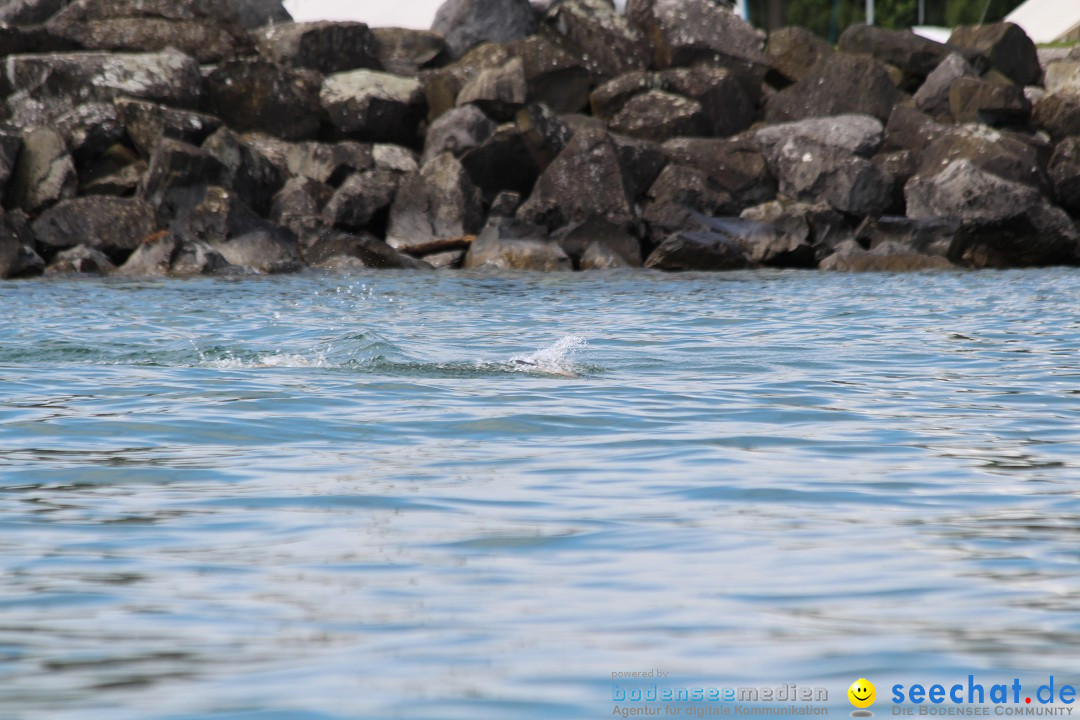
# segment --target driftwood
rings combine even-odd
[[[435,240],[430,242],[404,249],[403,252],[414,257],[419,257],[447,251],[468,249],[476,238],[476,235],[466,235],[459,237]]]

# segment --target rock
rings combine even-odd
[[[74,163],[61,136],[51,128],[39,127],[22,134],[22,148],[13,172],[9,193],[15,205],[33,215],[56,202],[74,196],[78,180]]]
[[[633,202],[638,202],[653,184],[660,173],[669,162],[662,147],[654,142],[617,135],[610,135],[622,170],[623,184],[628,198]]]
[[[200,241],[179,242],[171,258],[169,274],[176,277],[181,277],[201,275],[233,274],[238,270],[230,265],[219,252],[207,244]]]
[[[471,104],[481,109],[487,116],[503,121],[511,119],[524,104],[527,97],[527,89],[522,60],[514,57],[501,67],[483,69],[463,86],[457,97],[457,106]]]
[[[416,76],[420,69],[434,65],[448,55],[445,41],[441,35],[436,32],[398,28],[372,28],[375,56],[379,67],[392,74],[406,76]]]
[[[244,29],[253,30],[271,24],[282,24],[292,22],[293,18],[279,0],[232,0],[232,4],[236,14],[238,24]]]
[[[372,169],[375,164],[373,147],[371,145],[349,141],[334,143],[307,142],[290,145],[285,152],[284,165],[287,175],[304,177],[337,188],[352,174]]]
[[[246,59],[226,62],[214,69],[206,78],[204,110],[221,118],[234,131],[243,132],[256,131],[289,140],[311,139],[318,135],[323,115],[319,101],[319,82],[317,74],[290,70],[265,60]]]
[[[21,211],[7,212],[0,210],[0,279],[23,277],[40,274],[44,268],[44,262],[34,249],[34,237],[25,216]]]
[[[663,149],[671,162],[685,164],[702,170],[714,186],[730,196],[735,205],[731,212],[735,213],[744,208],[770,200],[775,197],[777,185],[764,156],[754,141],[747,139],[702,139],[684,138],[669,141],[663,144]]]
[[[171,138],[163,138],[151,157],[148,170],[137,193],[154,207],[158,226],[166,227],[181,214],[201,202],[208,186],[220,186],[228,181],[228,169],[204,150]]]
[[[1049,174],[1057,202],[1075,217],[1080,216],[1080,136],[1073,136],[1064,140],[1057,146],[1049,165]]]
[[[900,103],[894,108],[885,127],[884,150],[908,150],[919,156],[924,148],[949,130],[949,126],[935,121],[929,116],[915,108],[913,104]]]
[[[372,157],[376,168],[406,174],[418,171],[420,167],[417,155],[412,150],[398,145],[382,143],[374,143],[372,147]]]
[[[423,163],[444,152],[449,152],[458,157],[467,151],[480,145],[494,134],[496,126],[480,109],[473,105],[465,105],[441,115],[428,129],[424,146]]]
[[[77,105],[89,102],[111,103],[116,97],[127,96],[180,107],[192,107],[198,104],[202,83],[196,60],[173,50],[158,53],[135,54],[79,53],[9,56],[6,66],[6,77],[13,91],[6,101],[13,125],[20,127],[36,127],[74,109]]]
[[[893,178],[891,200],[884,212],[888,214],[895,214],[902,215],[905,211],[903,188],[907,181],[918,172],[919,162],[914,153],[907,150],[884,151],[871,158],[871,162],[885,175]]]
[[[722,137],[732,135],[748,128],[754,120],[755,107],[733,72],[724,68],[699,65],[686,69],[674,69],[661,72],[658,76],[663,89],[673,92],[699,102],[702,109],[702,128],[705,134]]]
[[[333,187],[308,177],[298,176],[289,179],[273,199],[268,217],[274,224],[287,229],[302,239],[318,233],[325,225],[322,216],[323,210],[335,192]]]
[[[1026,98],[1022,87],[1010,84],[1006,85],[968,77],[960,77],[952,83],[949,93],[949,104],[954,120],[959,123],[970,122],[978,122],[993,126],[1025,126],[1030,119],[1031,107]]]
[[[869,249],[874,250],[885,244],[889,244],[889,249],[894,252],[896,248],[906,248],[910,251],[922,255],[937,256],[946,258],[953,254],[952,249],[955,237],[960,228],[960,223],[954,218],[925,218],[915,219],[899,216],[885,216],[875,219],[867,218],[858,229],[856,234],[861,243]]]
[[[633,71],[617,77],[602,84],[590,93],[589,100],[593,115],[606,121],[611,120],[625,105],[630,99],[648,91],[663,89],[661,77],[655,73],[640,71]]]
[[[452,250],[423,256],[423,261],[435,269],[439,270],[454,269],[459,268],[463,265],[467,250]]]
[[[592,242],[582,256],[579,265],[581,270],[585,271],[592,270],[609,270],[641,266],[628,263],[618,252],[599,242]]]
[[[457,59],[475,46],[483,42],[504,43],[523,38],[531,34],[534,28],[534,15],[528,0],[446,0],[436,13],[431,29],[444,36],[450,56]]]
[[[399,251],[409,252],[411,248],[439,240],[475,234],[484,223],[481,191],[472,183],[462,163],[447,152],[424,164],[419,173],[405,178],[392,206],[387,234],[387,243]]]
[[[648,238],[655,243],[659,243],[671,233],[688,228],[696,229],[700,226],[699,217],[731,214],[739,209],[728,193],[716,186],[703,170],[673,162],[665,167],[648,191],[649,201],[646,205],[643,217],[648,227]]]
[[[260,54],[270,61],[287,67],[312,69],[327,75],[355,69],[383,69],[377,58],[375,38],[366,24],[358,22],[306,22],[270,25],[256,32],[255,38]]]
[[[529,153],[540,171],[546,169],[568,144],[573,133],[569,125],[543,105],[532,105],[516,113],[515,125]]]
[[[12,129],[0,127],[0,197],[2,197],[8,185],[9,180],[14,172],[22,146],[22,133]]]
[[[803,27],[792,26],[778,29],[769,33],[765,52],[768,61],[772,68],[779,72],[788,84],[796,82],[804,77],[818,61],[834,52],[832,46],[823,39]]]
[[[113,273],[119,276],[138,277],[147,277],[164,276],[168,274],[172,264],[173,255],[178,250],[180,243],[172,233],[162,232],[148,238],[138,246],[125,263]]]
[[[423,269],[429,267],[426,263],[398,252],[382,241],[369,234],[363,233],[354,235],[337,231],[329,231],[310,242],[310,247],[305,256],[308,263],[328,269],[341,266],[340,258],[348,258],[360,263],[361,267],[383,269]]]
[[[1077,263],[1080,249],[1080,234],[1064,211],[1050,204],[1036,189],[1024,184],[1003,179],[984,170],[967,160],[958,160],[951,163],[940,172],[929,177],[918,175],[910,180],[905,189],[909,217],[916,218],[954,217],[962,223],[949,259],[976,267],[1022,267]]]
[[[950,53],[965,53],[961,48],[953,48],[915,34],[909,30],[896,30],[856,23],[850,26],[840,35],[837,49],[845,53],[870,55],[882,63],[899,68],[902,73],[901,88],[912,93],[921,86],[934,69],[938,67]],[[979,60],[977,52],[965,51],[975,60]]]
[[[1072,135],[1080,135],[1080,95],[1076,96],[1062,95],[1055,93],[1048,93],[1034,103],[1032,122],[1033,126],[1045,130],[1053,140],[1059,142]]]
[[[201,63],[216,63],[235,55],[236,39],[228,30],[218,25],[202,21],[131,17],[114,17],[100,20],[70,21],[62,13],[49,22],[48,29],[53,36],[64,39],[83,49],[116,52],[157,52],[172,48],[192,57]]]
[[[1033,42],[1020,27],[1012,23],[1004,22],[984,25],[956,27],[950,37],[947,44],[974,51],[986,57],[992,66],[1021,86],[1038,84],[1041,74],[1037,52]]]
[[[517,220],[503,218],[490,221],[470,247],[466,255],[463,266],[467,269],[525,270],[540,271],[572,270],[571,260],[557,243],[548,239],[545,228]]]
[[[743,217],[698,217],[699,221],[709,230],[733,239],[748,261],[755,265],[792,268],[813,268],[817,265],[814,249],[807,241],[807,236],[799,232],[788,232],[784,227]]]
[[[811,204],[783,198],[745,209],[740,215],[741,218],[769,224],[794,242],[782,256],[767,261],[774,264],[780,262],[795,266],[805,261],[805,256],[800,244],[810,244],[816,262],[833,253],[836,247],[845,241],[854,239],[853,230],[842,215],[824,203]]]
[[[361,231],[375,224],[375,230],[379,231],[386,226],[389,210],[402,182],[402,175],[394,171],[380,168],[374,168],[370,170],[351,174],[340,186],[326,203],[322,212],[322,219],[325,225],[351,231]]]
[[[1049,183],[1044,171],[1045,160],[1041,159],[1039,149],[1026,137],[976,124],[948,127],[921,150],[919,172],[924,175],[934,174],[955,160],[964,159],[987,171],[1006,179],[1027,184],[1038,189],[1049,189]]]
[[[835,53],[823,58],[795,84],[769,97],[766,103],[765,118],[767,122],[781,122],[816,117],[849,114],[865,114],[886,121],[901,96],[882,64],[870,57]]]
[[[553,7],[548,19],[548,24],[585,62],[587,68],[596,75],[602,77],[615,77],[634,70],[643,70],[649,66],[649,50],[641,33],[622,16],[608,0],[565,0]]]
[[[32,227],[39,246],[48,257],[62,250],[83,245],[105,253],[115,262],[122,262],[147,237],[157,229],[153,209],[145,201],[135,198],[119,198],[104,196],[86,196],[63,201],[41,214],[33,223]]]
[[[774,159],[780,147],[787,141],[795,138],[842,150],[848,153],[869,158],[881,147],[884,135],[884,127],[878,119],[867,115],[853,115],[849,114],[825,118],[815,118],[766,126],[754,133],[753,138],[767,158]]]
[[[78,190],[80,195],[107,195],[123,197],[129,197],[134,195],[148,168],[147,164],[128,148],[120,143],[110,148],[92,163],[83,167]]]
[[[749,264],[739,245],[737,238],[723,232],[704,230],[691,231],[686,230],[672,233],[655,249],[645,262],[645,267],[668,271],[712,271],[733,270],[747,268]]]
[[[864,250],[858,243],[851,241],[838,248],[836,252],[820,262],[821,270],[828,270],[850,272],[904,272],[947,269],[955,267],[946,258],[935,255],[928,255],[916,252],[905,246],[889,242],[883,243],[871,251]]]
[[[242,201],[260,215],[266,215],[269,211],[272,198],[283,184],[284,180],[278,169],[266,157],[243,141],[232,131],[227,128],[221,128],[203,142],[202,149],[221,164],[226,170],[224,185],[234,190]]]
[[[124,139],[124,129],[112,103],[86,103],[56,117],[49,125],[60,134],[75,160],[77,167],[83,166],[112,146]]]
[[[838,211],[856,216],[879,215],[891,204],[893,180],[868,160],[836,147],[831,147],[793,136],[777,149],[773,169],[779,182],[779,193],[795,199],[809,202],[824,201]]]
[[[1067,96],[1073,99],[1080,98],[1080,60],[1074,61],[1064,61],[1053,63],[1047,67],[1045,75],[1045,88],[1049,93]]]
[[[0,9],[0,23],[16,26],[23,26],[38,25],[44,23],[72,0],[8,0]]]
[[[502,191],[497,194],[490,207],[489,214],[489,218],[511,218],[515,216],[517,209],[521,206],[522,198],[520,194],[512,191]]]
[[[304,266],[300,263],[295,241],[290,242],[283,234],[257,230],[211,246],[231,265],[250,269],[260,273],[275,274],[299,271]]]
[[[606,132],[597,129],[587,130],[583,128],[578,130],[564,150],[539,177],[530,197],[517,213],[521,219],[553,229],[590,218],[604,219],[610,223],[631,229],[635,221],[632,205],[627,196],[616,147]]]
[[[477,147],[466,152],[461,158],[461,162],[471,180],[483,193],[486,201],[492,199],[502,191],[513,191],[524,197],[531,194],[539,176],[540,170],[522,133],[514,125],[504,125]]]
[[[700,61],[705,61],[757,76],[759,83],[769,63],[763,52],[765,35],[737,16],[712,0],[628,0],[626,14],[631,24],[637,27],[652,45],[654,66],[659,68],[689,66]]]
[[[680,136],[699,136],[705,133],[705,120],[701,103],[679,95],[656,90],[651,90],[634,97],[612,118],[610,125],[611,131],[635,137],[661,142],[670,138]]]
[[[213,116],[195,112],[175,109],[163,105],[130,98],[122,97],[115,100],[116,113],[132,143],[144,158],[149,158],[158,142],[163,137],[171,138],[195,145],[201,145],[204,140],[221,126],[221,120]]]
[[[355,70],[328,76],[324,81],[320,95],[320,100],[332,123],[341,131],[366,141],[415,143],[418,125],[426,113],[424,91],[419,81],[370,70]]]
[[[950,107],[949,95],[951,87],[955,81],[961,78],[977,78],[978,76],[971,64],[959,53],[951,53],[930,73],[914,95],[915,104],[921,111],[936,117],[951,117],[952,111]]]
[[[592,267],[640,267],[642,263],[640,241],[623,228],[611,225],[601,220],[590,219],[561,229],[554,234],[553,238],[576,265],[581,265],[584,270],[585,256],[592,250]],[[613,258],[617,258],[617,264]]]
[[[44,271],[46,275],[92,274],[97,275],[107,275],[115,271],[116,267],[103,252],[83,244],[58,253],[51,264]]]
[[[275,236],[283,243],[295,246],[295,238],[286,230],[273,225],[259,216],[229,189],[217,185],[208,187],[199,202],[186,209],[173,221],[171,229],[178,239],[185,242],[203,242],[214,248],[218,248],[228,241],[252,233],[261,232]]]

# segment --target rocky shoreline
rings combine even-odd
[[[293,23],[278,0],[9,0],[0,3],[3,115],[0,119],[0,278],[83,273],[129,276],[278,273],[320,268],[584,270],[641,266],[671,271],[773,267],[900,271],[957,267],[996,268],[1080,264],[1080,50],[1058,52],[1044,65],[1023,30],[1008,24],[958,28],[945,45],[899,31],[853,25],[833,47],[799,27],[762,34],[714,0],[630,0],[624,16],[607,0],[563,0],[538,7],[525,0],[447,0],[430,31],[372,28],[360,23]]]

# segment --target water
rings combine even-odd
[[[882,699],[893,682],[1020,678],[1026,683],[1075,680],[1080,626],[1080,472],[1080,275],[1070,269],[1025,272],[853,275],[810,273],[469,275],[384,273],[190,281],[26,281],[0,286],[0,718],[596,718],[612,716],[612,672],[661,668],[677,684],[828,686],[833,715],[847,714],[846,686],[857,677],[875,678]]]

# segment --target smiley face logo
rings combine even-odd
[[[874,685],[864,678],[860,678],[851,685],[848,690],[848,697],[853,706],[857,708],[866,708],[873,704],[876,698],[876,689]]]

